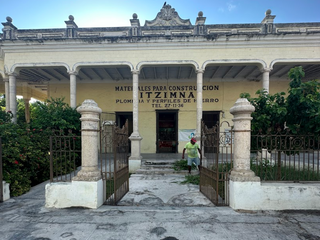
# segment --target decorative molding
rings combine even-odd
[[[148,27],[157,26],[192,26],[192,25],[189,19],[187,19],[185,20],[180,18],[178,13],[176,12],[174,8],[171,8],[171,5],[167,4],[164,4],[164,5],[160,11],[157,15],[155,19],[150,21],[146,20],[144,26]]]

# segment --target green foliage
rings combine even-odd
[[[6,103],[5,94],[1,94],[3,95],[0,95],[0,106],[2,110],[5,110]]]
[[[257,160],[251,159],[250,165],[250,169],[255,172],[256,176],[259,176],[262,181],[320,181],[320,173],[316,171],[311,167],[309,169],[306,165],[303,169],[298,169],[294,166],[290,165],[286,166],[281,165],[273,164],[267,159],[262,159],[258,162]]]
[[[185,180],[181,182],[181,184],[185,184],[190,183],[190,184],[199,185],[200,183],[200,175],[186,175],[185,178]]]
[[[173,168],[176,171],[188,170],[187,160],[182,159],[180,160],[179,160],[175,162],[174,161]],[[192,168],[193,169],[197,169],[197,168],[193,163]]]
[[[283,128],[286,119],[287,111],[285,99],[285,93],[283,92],[272,95],[268,94],[267,91],[259,90],[255,93],[259,96],[256,98],[251,98],[250,94],[246,93],[242,93],[239,97],[247,98],[250,103],[255,107],[255,111],[252,114],[253,120],[252,118],[251,127],[254,135],[260,131],[265,132],[270,128],[274,130],[279,128]]]
[[[287,126],[291,129],[294,134],[298,132],[302,134],[314,133],[316,134],[320,133],[320,114],[319,116],[320,108],[320,83],[316,80],[309,81],[304,83],[300,82],[304,74],[302,67],[296,67],[289,71],[288,75],[292,81],[290,82],[289,95],[287,99],[287,105],[288,113],[286,121],[287,121]]]
[[[48,128],[53,129],[67,129],[80,130],[80,115],[75,109],[71,108],[68,104],[64,102],[64,98],[60,98],[54,99],[52,98],[47,100],[43,103],[39,102],[34,103],[31,112],[31,124],[33,128],[40,129]]]
[[[302,82],[302,78],[304,77],[304,72],[301,66],[293,68],[289,71],[288,76],[291,80],[287,98],[285,98],[285,93],[283,92],[272,95],[262,90],[257,91],[258,97],[252,99],[249,93],[243,93],[239,96],[247,99],[255,108],[255,112],[251,113],[253,118],[251,125],[254,134],[256,134],[260,131],[264,133],[271,130],[273,132],[279,129],[282,130],[287,127],[294,133],[298,132],[301,134],[315,133],[316,134],[320,133],[320,83],[316,80],[306,82]]]
[[[10,184],[10,191],[12,196],[18,196],[26,192],[33,186],[49,179],[49,171],[50,167],[48,154],[50,145],[49,140],[52,133],[52,129],[61,129],[66,132],[69,128],[74,130],[79,133],[80,131],[80,116],[75,109],[70,108],[62,99],[51,99],[44,103],[38,102],[31,107],[31,123],[26,125],[24,117],[24,101],[18,101],[18,114],[20,111],[24,118],[18,116],[18,124],[11,123],[11,114],[4,111],[0,111],[0,135],[2,139],[3,163],[3,179]]]
[[[23,99],[17,99],[17,122],[21,124],[24,123],[26,123],[25,114],[25,103]]]

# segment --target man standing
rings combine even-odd
[[[195,142],[197,142],[195,138],[191,138],[190,142],[188,142],[185,146],[183,150],[182,157],[183,160],[184,158],[185,150],[187,150],[188,158],[187,157],[188,163],[188,168],[189,174],[191,173],[191,169],[192,163],[195,163],[199,170],[200,172],[200,163],[198,155],[198,151],[201,157],[201,151],[198,144]]]

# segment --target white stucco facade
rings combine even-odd
[[[320,190],[320,183],[293,183],[283,182],[271,183],[263,182],[265,183],[257,182],[237,182],[230,180],[230,205],[233,209],[244,210],[319,210],[320,208],[319,194]]]

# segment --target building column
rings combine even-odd
[[[9,90],[10,92],[9,87],[9,78],[4,78],[5,86],[5,95],[6,107],[6,111],[10,111],[10,95]]]
[[[9,90],[10,106],[10,110],[13,115],[12,121],[13,123],[17,123],[17,108],[16,91],[16,80],[17,74],[15,73],[9,73]]]
[[[74,71],[73,72],[69,72],[70,78],[70,107],[72,108],[76,108],[76,102],[77,104],[76,95],[76,79],[77,81],[76,77],[78,73],[79,72]]]
[[[139,71],[135,70],[133,72],[132,70],[133,80],[133,132],[129,138],[131,141],[131,155],[129,159],[129,170],[130,172],[134,172],[141,167],[141,143],[142,138],[139,133],[138,121],[139,117],[139,111],[138,107],[139,103]]]
[[[202,93],[203,95],[203,75],[204,71],[203,69],[199,69],[196,71],[197,75],[197,117],[196,134],[196,138],[200,139],[201,135],[201,124],[203,108],[202,106],[203,106],[202,100],[203,98]]]
[[[267,91],[268,94],[269,92],[269,84],[270,86],[269,79],[269,75],[272,69],[267,68],[263,68],[262,70],[261,68],[262,76],[262,88]]]

